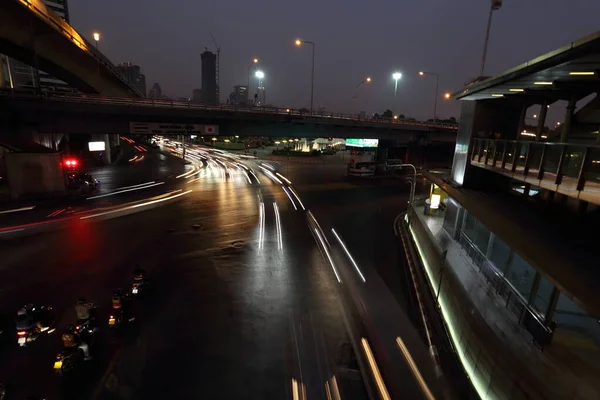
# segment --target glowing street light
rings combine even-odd
[[[259,79],[263,79],[265,75],[264,72],[259,70],[260,71],[256,71],[255,76],[255,77]]]
[[[395,83],[395,89],[394,94],[396,98],[397,91],[398,79],[399,81],[402,77],[402,75],[400,72],[396,72],[392,74],[392,78],[394,79]]]
[[[397,95],[397,91],[398,81],[399,80],[402,78],[402,74],[399,72],[395,72],[392,74],[392,78],[393,78],[395,82],[394,91],[394,111],[395,109]]]
[[[451,94],[447,92],[447,93],[444,94],[444,98],[446,99],[450,99],[451,98]]]
[[[298,39],[295,40],[295,45],[299,47],[303,44],[310,44],[312,47],[312,59],[311,80],[311,97],[310,104],[311,116],[313,112],[314,90],[314,82],[315,50],[315,43],[310,41]]]
[[[95,32],[94,31],[93,36],[94,41],[95,39],[96,49],[98,49],[98,43],[101,37],[100,33],[98,32]]]
[[[433,118],[434,122],[436,121],[437,117],[437,104],[439,88],[439,74],[437,73],[420,71],[419,74],[420,76],[431,75],[436,77],[436,83],[435,96],[434,105]]]

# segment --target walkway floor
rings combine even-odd
[[[524,167],[517,165],[512,173],[512,163],[505,163],[505,168],[501,169],[501,162],[496,161],[496,166],[492,167],[493,160],[489,159],[486,165],[484,157],[481,161],[471,160],[472,165],[491,170],[513,178],[520,181],[529,183],[542,188],[553,191],[598,205],[600,205],[600,182],[592,180],[586,180],[583,190],[577,190],[577,178],[563,175],[560,186],[555,183],[556,173],[544,172],[542,179],[538,179],[537,175],[539,171],[537,168],[530,168],[526,177],[524,174]]]
[[[465,289],[471,296],[473,303],[485,321],[497,335],[504,347],[500,352],[505,356],[514,357],[517,363],[522,363],[540,384],[545,384],[548,392],[557,394],[557,399],[600,399],[600,349],[594,342],[571,331],[558,327],[552,343],[542,351],[532,343],[532,337],[518,321],[517,316],[505,307],[506,301],[497,294],[477,268],[463,249],[443,228],[443,212],[437,216],[424,215],[423,206],[416,208],[416,213],[428,228],[440,247],[447,250],[446,265],[452,268],[461,281]]]

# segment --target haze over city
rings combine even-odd
[[[258,67],[266,73],[265,85],[270,103],[285,107],[308,107],[310,92],[310,48],[296,48],[293,39],[302,38],[316,43],[315,70],[315,105],[337,112],[351,112],[354,106],[352,97],[357,84],[368,75],[374,80],[368,85],[363,85],[358,94],[358,108],[369,113],[382,111],[394,105],[392,72],[397,70],[404,73],[398,87],[396,111],[420,119],[431,118],[435,80],[417,76],[420,70],[440,73],[440,93],[459,90],[465,82],[478,76],[489,6],[489,1],[477,0],[447,1],[443,0],[390,2],[334,1],[322,2],[311,0],[300,3],[259,0],[251,2],[137,1],[131,2],[82,0],[69,4],[72,25],[91,41],[94,30],[103,33],[99,48],[114,62],[130,61],[141,66],[147,78],[148,90],[154,82],[159,82],[164,93],[172,97],[190,97],[192,89],[201,87],[200,54],[206,48],[215,52],[211,31],[221,49],[221,101],[225,99],[234,84],[247,84],[247,64],[255,57],[259,57]],[[485,73],[491,76],[593,32],[597,29],[600,2],[593,0],[564,1],[560,0],[537,0],[526,2],[506,1],[501,9],[494,13]],[[443,118],[460,115],[458,101],[441,102],[437,113]],[[549,118],[559,119],[550,110]]]

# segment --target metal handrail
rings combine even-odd
[[[551,329],[546,326],[542,320],[538,312],[530,306],[528,302],[515,286],[505,277],[503,273],[496,268],[496,267],[462,230],[463,229],[458,229],[458,230],[462,237],[466,240],[468,245],[484,259],[487,261],[491,271],[495,275],[507,286],[511,293],[511,295],[516,297],[519,302],[531,315],[536,321],[546,332],[551,333]],[[479,265],[478,267],[481,272],[481,268]]]
[[[417,126],[429,128],[437,128],[455,130],[458,128],[456,124],[447,124],[419,122],[397,121],[391,121],[366,118],[351,114],[339,113],[323,113],[317,114],[297,109],[273,107],[248,107],[225,104],[209,104],[198,102],[161,99],[115,97],[85,94],[77,95],[47,94],[42,99],[52,101],[60,101],[99,104],[105,103],[112,104],[138,106],[182,108],[241,112],[257,114],[299,116],[307,119],[324,120],[332,120],[354,121],[368,123],[375,125],[381,125],[398,127],[403,126]],[[0,95],[20,97],[28,97],[22,94],[20,95],[9,91],[4,92],[0,90]]]

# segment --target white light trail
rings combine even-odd
[[[244,172],[244,176],[247,178],[248,184],[252,184],[252,182],[249,175],[247,171],[242,171]]]
[[[283,189],[286,194],[290,200],[295,210],[297,210],[297,207],[289,192],[285,186],[282,186]]]
[[[27,207],[23,207],[15,209],[6,210],[0,211],[0,214],[4,214],[16,212],[26,211],[31,210],[35,208],[35,206],[31,206]]]
[[[254,172],[254,171],[250,169],[249,171],[256,180],[259,185],[261,183],[259,179],[255,173]]]
[[[107,197],[115,195],[134,191],[141,190],[157,186],[164,184],[164,182],[157,182],[159,183],[154,183],[149,185],[132,188],[109,193],[101,195],[98,195],[86,198],[86,200],[88,200]]]
[[[286,178],[286,177],[281,174],[277,172],[276,175],[282,179],[289,184],[291,184],[293,183]]]
[[[158,199],[142,203],[120,208],[118,209],[80,217],[81,220],[85,219],[89,219],[101,216],[115,213],[146,206],[173,199],[190,193],[193,190],[190,190],[174,195]]]
[[[302,208],[302,210],[305,210],[305,208],[297,193],[296,193],[292,187],[289,187],[289,189],[296,198],[297,199],[299,203]],[[314,217],[313,218],[314,220]],[[315,221],[316,223],[316,220]]]
[[[199,167],[198,169],[195,165],[192,170],[185,173],[181,174],[177,176],[176,175],[176,179],[183,177],[187,178],[195,174],[195,173],[199,172]]]
[[[264,239],[265,217],[265,209],[264,204],[261,200],[259,207],[259,249],[262,249],[264,245]]]
[[[361,278],[363,282],[367,282],[364,276],[360,270],[357,264],[351,255],[344,243],[335,230],[335,229],[332,228],[331,230],[344,250],[346,254],[351,261],[357,272]]]
[[[259,166],[263,171],[263,173],[269,177],[271,179],[279,184],[283,184],[281,180],[275,176],[272,172],[265,168],[261,166]]]
[[[283,249],[282,238],[282,230],[280,216],[279,210],[276,202],[274,202],[273,205],[274,210],[275,214],[276,226],[276,233],[277,237],[278,249],[281,250]]]
[[[271,164],[267,163],[261,163],[261,165],[262,165],[273,171],[275,171],[275,169]]]
[[[313,228],[316,234],[319,241],[320,241],[327,258],[330,264],[339,283],[341,283],[341,280],[334,263],[332,258],[329,252],[326,244],[317,228]]]

